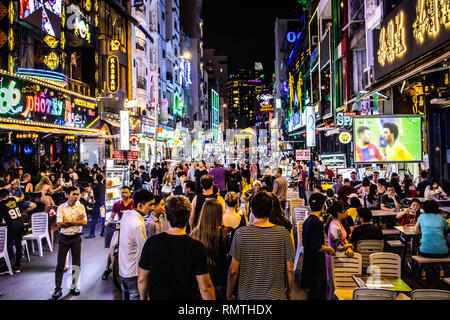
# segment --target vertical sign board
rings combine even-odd
[[[315,147],[316,143],[315,128],[315,107],[313,106],[307,106],[306,109],[306,140],[307,138],[306,145],[308,147]]]
[[[123,110],[121,111],[120,112],[120,150],[129,150],[130,148],[130,138],[129,117],[129,111],[125,111]]]
[[[219,97],[218,93],[214,90],[211,90],[211,124],[213,136],[213,140],[216,142],[220,141],[219,140],[219,115],[220,117],[219,108]]]
[[[118,57],[114,55],[112,55],[108,57],[107,64],[107,88],[110,93],[117,93],[119,89],[119,80],[120,82],[119,72],[120,66]]]

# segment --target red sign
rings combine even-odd
[[[309,148],[304,150],[296,150],[296,159],[297,161],[304,160],[310,161],[311,160],[311,156]]]
[[[113,153],[113,159],[122,160],[124,160],[124,152],[127,152],[127,160],[130,161],[137,161],[139,156],[139,155],[138,151],[128,151],[114,150]]]

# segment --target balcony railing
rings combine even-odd
[[[138,75],[137,80],[137,88],[140,89],[147,90],[147,82],[145,77],[139,77]]]
[[[80,94],[88,96],[92,96],[91,93],[92,91],[89,85],[81,81],[69,78],[67,79],[68,83],[68,89],[72,91],[76,92]]]

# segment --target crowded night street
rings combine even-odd
[[[169,319],[272,315],[333,302],[333,307],[346,306],[341,300],[409,301],[418,300],[450,300],[450,91],[450,3],[444,0],[285,0],[277,3],[252,0],[0,0],[0,304],[35,301],[52,306],[118,300],[137,300],[162,309]],[[216,300],[217,310],[201,300]]]

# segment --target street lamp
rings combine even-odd
[[[157,161],[157,135],[158,119],[157,108],[159,101],[158,87],[159,73],[159,69],[162,62],[169,60],[179,59],[179,58],[183,59],[188,60],[191,58],[191,54],[189,52],[185,52],[183,55],[175,57],[169,57],[164,59],[159,62],[157,67],[156,70],[156,79],[154,89],[155,87],[155,140],[155,164]]]

